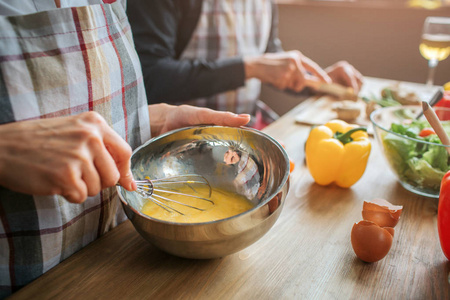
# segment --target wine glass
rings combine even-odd
[[[426,85],[431,86],[433,85],[435,69],[439,61],[445,60],[450,55],[450,18],[444,17],[427,17],[424,23],[421,42],[419,48],[421,54],[428,62],[429,71]]]

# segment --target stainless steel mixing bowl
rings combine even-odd
[[[177,256],[189,258],[205,259],[222,257],[238,251],[252,244],[264,235],[272,226],[280,215],[289,187],[289,159],[283,147],[275,140],[266,134],[253,129],[216,126],[201,126],[176,130],[152,139],[134,151],[131,160],[131,165],[134,177],[140,179],[146,176],[156,179],[182,174],[198,174],[204,176],[214,188],[221,188],[244,196],[255,204],[253,208],[241,214],[225,219],[210,222],[189,224],[169,222],[155,219],[140,212],[146,200],[136,193],[117,187],[119,196],[128,217],[138,232],[152,244],[162,250]],[[230,152],[235,153],[233,162],[223,158]]]

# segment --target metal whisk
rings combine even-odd
[[[151,179],[136,180],[137,186],[136,192],[142,197],[151,201],[155,204],[169,212],[175,212],[184,216],[184,214],[170,205],[173,204],[177,204],[204,212],[205,209],[185,203],[169,198],[174,195],[181,197],[185,197],[187,200],[192,199],[197,199],[208,202],[214,205],[214,201],[207,199],[211,197],[211,187],[207,180],[202,175],[188,174],[186,175],[181,175],[168,177],[161,179],[149,180]],[[207,198],[205,197],[200,196],[199,190],[204,190],[206,186],[207,190]],[[187,187],[190,193],[179,192],[180,190],[184,191]]]

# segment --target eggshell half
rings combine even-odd
[[[375,199],[370,201],[364,201],[362,212],[362,216],[364,220],[371,221],[377,224],[381,227],[395,227],[399,220],[402,212],[403,206],[394,205],[387,201],[383,199]]]
[[[357,257],[366,262],[375,262],[380,260],[386,256],[392,245],[394,230],[393,228],[383,228],[373,222],[365,220],[359,222],[354,224],[351,234],[351,241],[353,249]]]

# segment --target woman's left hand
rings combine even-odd
[[[152,137],[157,136],[168,131],[188,126],[203,125],[216,125],[237,127],[246,125],[250,120],[250,115],[246,114],[242,114],[238,115],[230,112],[226,112],[216,111],[208,108],[204,108],[186,105],[175,106],[162,103],[158,104],[149,105],[149,112]]]

